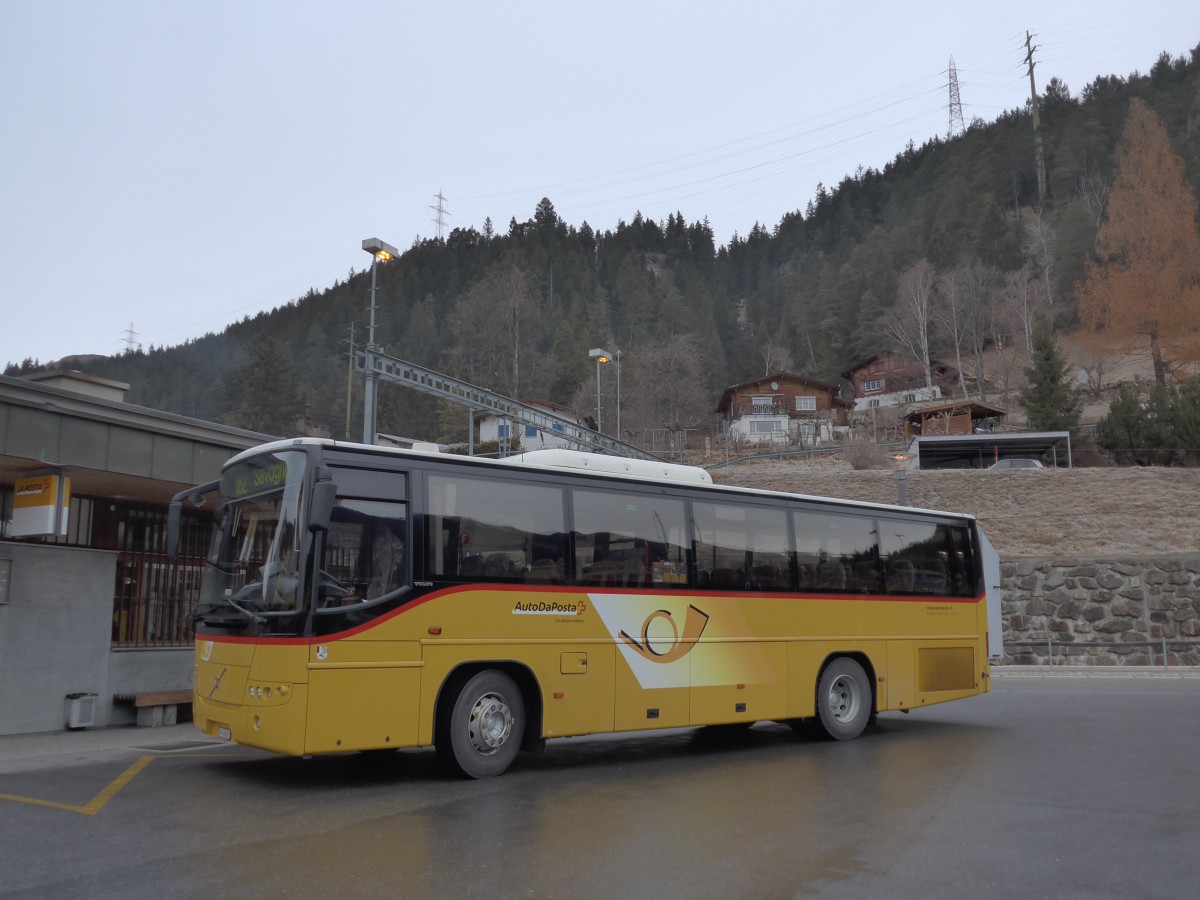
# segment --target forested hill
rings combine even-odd
[[[1040,103],[1048,194],[1040,206],[1030,111],[1007,112],[991,123],[975,120],[963,135],[904,148],[882,171],[861,169],[834,186],[817,186],[814,198],[796,197],[797,211],[718,247],[707,221],[689,223],[679,214],[654,222],[638,214],[606,231],[563,221],[545,198],[526,221],[453,230],[445,240],[422,240],[379,269],[378,343],[389,353],[518,397],[537,397],[589,412],[595,404],[592,346],[622,350],[622,419],[631,438],[647,428],[709,427],[722,388],[768,372],[790,369],[836,383],[846,367],[889,346],[881,323],[894,311],[903,273],[922,259],[940,273],[962,270],[981,274],[989,308],[999,312],[987,327],[998,340],[1021,327],[1003,314],[1016,290],[1039,298],[1060,329],[1071,327],[1076,318],[1074,291],[1094,242],[1115,167],[1114,153],[1132,98],[1140,98],[1161,118],[1194,193],[1200,185],[1200,53],[1198,46],[1189,60],[1161,57],[1147,76],[1100,77],[1076,93],[1052,79]],[[352,324],[356,343],[365,341],[371,274],[363,270],[324,290],[177,347],[66,361],[70,367],[131,383],[129,402],[281,434],[300,430],[345,435],[349,378],[351,437],[361,433],[361,376],[351,376],[346,361]],[[409,436],[462,440],[467,416],[412,392],[385,385],[381,391],[379,431]],[[35,365],[28,360],[5,371],[17,375]]]

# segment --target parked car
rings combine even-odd
[[[1040,469],[1044,468],[1043,464],[1039,461],[1035,459],[1025,458],[1005,458],[994,463],[988,468],[1001,470],[1016,469]]]

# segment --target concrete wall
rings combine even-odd
[[[108,679],[110,694],[155,690],[191,690],[193,685],[194,663],[194,649],[190,646],[185,648],[115,650],[108,656],[109,672]],[[132,705],[119,705],[109,707],[107,725],[130,724],[136,722],[136,712]],[[109,706],[110,698],[101,697],[102,705]]]
[[[13,560],[8,604],[0,605],[0,735],[63,729],[65,720],[65,694],[85,692],[97,693],[96,724],[105,724],[109,693],[109,672],[116,552],[7,542],[0,543],[0,556]]]
[[[192,688],[193,648],[111,650],[113,599],[117,553],[109,551],[0,541],[0,558],[12,559],[12,579],[6,604],[0,604],[0,735],[61,730],[65,724],[67,693],[95,693],[95,727],[134,723],[136,716],[132,706],[112,706],[113,693]]]
[[[1006,660],[1018,664],[1045,665],[1051,655],[1055,663],[1077,665],[1163,665],[1163,639],[1167,639],[1167,665],[1200,665],[1200,555],[1103,560],[1087,559],[1012,558],[1001,561]],[[1030,644],[1018,647],[1017,640]]]

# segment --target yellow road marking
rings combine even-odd
[[[0,793],[0,800],[4,800],[46,807],[88,815],[95,815],[121,790],[138,774],[154,760],[169,757],[148,755],[141,757],[95,796],[85,805],[81,806],[10,794]],[[230,754],[172,754],[170,758],[230,758]]]

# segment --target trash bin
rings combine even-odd
[[[66,694],[66,715],[65,728],[70,729],[80,729],[94,726],[97,694],[84,692]]]

